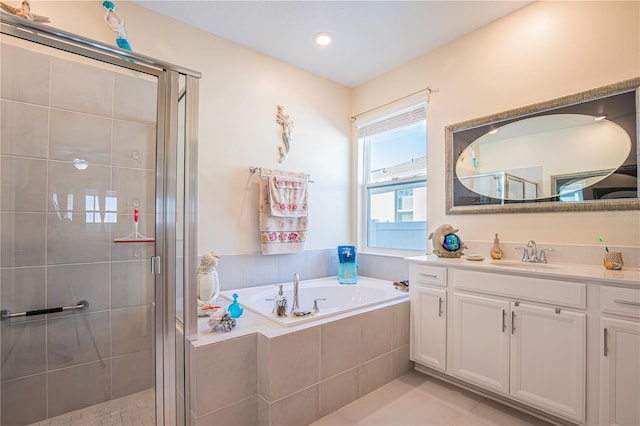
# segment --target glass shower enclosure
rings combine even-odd
[[[187,424],[188,378],[185,352],[192,309],[185,301],[191,299],[187,283],[196,269],[195,248],[195,164],[198,73],[24,20],[3,14],[1,39],[0,136],[0,425],[12,426],[26,425],[48,420],[66,424]]]

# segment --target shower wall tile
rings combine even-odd
[[[85,263],[110,261],[110,228],[109,224],[87,222],[87,215],[82,213],[75,213],[66,217],[53,213],[49,213],[47,227],[47,264]]]
[[[32,266],[43,265],[45,261],[46,233],[46,215],[41,213],[0,213],[0,234],[2,237],[0,240],[0,267],[9,267]]]
[[[58,58],[52,58],[51,77],[51,107],[110,117],[112,113],[113,93],[113,73],[107,70]]]
[[[112,170],[113,189],[117,192],[118,200],[118,213],[123,214],[133,214],[134,208],[138,208],[141,214],[150,215],[155,214],[155,201],[156,175],[155,171],[121,168],[115,166]]]
[[[49,319],[47,323],[47,367],[49,371],[78,364],[108,359],[110,355],[110,340],[109,311],[77,315],[60,318]]]
[[[155,276],[151,273],[148,257],[143,260],[119,262],[111,262],[111,304],[112,308],[118,308],[149,304],[153,302],[155,297]]]
[[[15,323],[6,319],[0,329],[1,337],[1,352],[2,356],[1,365],[1,378],[3,381],[44,372],[46,365],[45,328],[45,320]]]
[[[47,267],[47,306],[51,307],[73,305],[82,300],[89,301],[89,309],[80,312],[93,312],[106,310],[110,308],[109,293],[109,263],[94,263],[92,264],[60,265]],[[80,311],[69,311],[63,313],[51,314],[51,316],[62,316],[77,315]]]
[[[49,417],[53,417],[68,412],[109,400],[111,396],[110,374],[111,370],[109,361],[102,363],[98,361],[53,371],[48,373],[48,380],[47,393],[48,397]]]
[[[46,208],[46,185],[42,184],[46,182],[47,170],[47,162],[45,160],[11,157],[4,156],[0,158],[1,163],[0,168],[0,210],[5,211],[36,212],[44,212]]]
[[[86,217],[91,221],[99,223],[104,218],[106,194],[110,189],[110,168],[106,166],[90,165],[85,170],[80,170],[70,162],[64,162],[50,161],[48,174],[50,209],[63,215],[69,212],[71,205],[73,213],[96,213]]]
[[[0,119],[0,153],[6,155],[12,155],[35,158],[47,158],[49,109],[45,107],[13,101],[1,100],[0,105],[1,112]]]
[[[0,309],[12,312],[22,312],[32,310],[41,309],[46,306],[45,275],[45,267],[28,267],[26,268],[9,268],[3,269],[0,273]],[[20,322],[37,320],[37,317],[12,318],[11,322]]]
[[[152,350],[147,350],[121,356],[115,357],[111,360],[112,366],[112,397],[117,398],[148,389],[154,386],[155,362]]]
[[[48,105],[49,101],[49,91],[50,57],[42,54],[33,52],[19,47],[3,44],[2,47],[2,60],[0,64],[0,95],[2,98],[15,100],[42,105]]]
[[[154,336],[153,307],[149,305],[129,308],[111,310],[112,345],[112,352],[114,356],[153,349]]]
[[[130,121],[149,123],[156,123],[157,119],[157,81],[142,80],[140,77],[121,74],[115,74],[114,118]]]
[[[113,165],[116,166],[154,170],[156,169],[156,130],[155,126],[122,121],[114,120],[113,125]]]
[[[76,159],[84,159],[91,165],[95,164],[110,165],[111,161],[111,132],[112,120],[108,118],[61,110],[52,109],[50,115],[49,159],[72,161]]]
[[[46,418],[46,374],[39,374],[10,381],[2,382],[1,391],[0,424],[5,425],[21,425],[34,423]]]

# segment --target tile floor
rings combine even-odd
[[[345,406],[333,413],[313,423],[312,426],[348,426],[355,425],[416,426],[438,425],[449,426],[551,426],[541,420],[415,371],[411,371]],[[154,391],[150,389],[145,391],[72,412],[30,425],[31,426],[154,426]]]
[[[151,426],[155,424],[155,400],[154,389],[149,389],[144,391],[119,398],[82,409],[74,411],[55,417],[35,423],[29,426]]]
[[[312,426],[382,425],[387,426],[413,425],[480,426],[550,426],[550,424],[539,419],[520,412],[416,371],[411,371],[347,405],[335,412],[313,423]]]

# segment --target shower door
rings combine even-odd
[[[60,424],[155,424],[158,376],[158,336],[162,339],[156,302],[159,289],[149,261],[156,254],[157,209],[164,201],[157,196],[163,158],[158,157],[158,142],[163,131],[163,73],[130,62],[130,66],[118,65],[4,35],[1,40],[0,230],[1,380],[1,425],[25,425],[56,417]]]

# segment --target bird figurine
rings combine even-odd
[[[4,2],[0,1],[0,8],[11,14],[24,18],[28,20],[36,22],[49,23],[50,19],[44,16],[32,13],[30,5],[28,0],[23,0],[21,8],[14,7]]]

